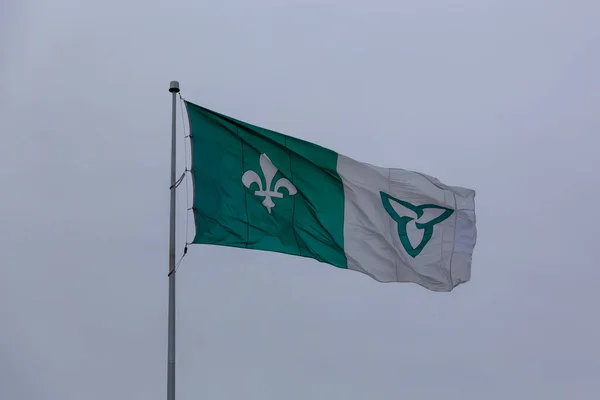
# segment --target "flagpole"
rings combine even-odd
[[[171,153],[171,175],[170,198],[170,227],[169,250],[169,270],[168,274],[169,282],[168,305],[168,352],[167,375],[167,400],[175,400],[175,310],[176,312],[175,303],[176,298],[175,293],[175,251],[176,239],[175,235],[176,215],[176,118],[176,97],[180,90],[178,81],[171,81],[169,91],[172,95],[172,130]]]

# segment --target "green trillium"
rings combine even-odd
[[[402,245],[408,254],[414,258],[420,254],[432,237],[435,225],[447,219],[453,214],[454,210],[444,207],[432,204],[416,205],[410,203],[393,197],[386,193],[380,192],[383,207],[397,224],[398,234]],[[412,244],[407,231],[407,226],[414,221],[414,226],[419,230],[421,230],[423,235],[421,241],[415,246]]]

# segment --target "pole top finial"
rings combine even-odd
[[[177,81],[171,81],[170,84],[169,92],[173,93],[177,93],[180,91],[179,86],[179,82]]]

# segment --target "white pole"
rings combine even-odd
[[[169,283],[168,306],[168,354],[167,377],[167,400],[175,400],[175,313],[176,309],[175,282],[175,255],[176,239],[175,235],[176,217],[176,132],[176,97],[180,90],[178,81],[171,81],[169,90],[172,94],[172,125],[171,170],[170,205],[170,228],[169,251],[169,268],[168,273]]]

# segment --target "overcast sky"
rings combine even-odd
[[[600,391],[600,262],[598,256],[600,180],[600,3],[596,0],[472,0],[436,1],[276,0],[150,1],[2,0],[0,6],[0,184],[0,399],[13,400],[165,399],[166,387],[166,334],[170,137],[170,80],[179,79],[184,98],[243,120],[324,145],[350,157],[381,166],[413,169],[476,191],[478,237],[470,281],[449,293],[434,293],[414,284],[380,284],[365,275],[286,255],[204,246],[192,246],[178,273],[177,399],[336,399],[355,400],[378,399],[598,399]],[[179,254],[185,241],[185,189],[179,187]],[[179,172],[184,170],[184,145],[179,113]]]

